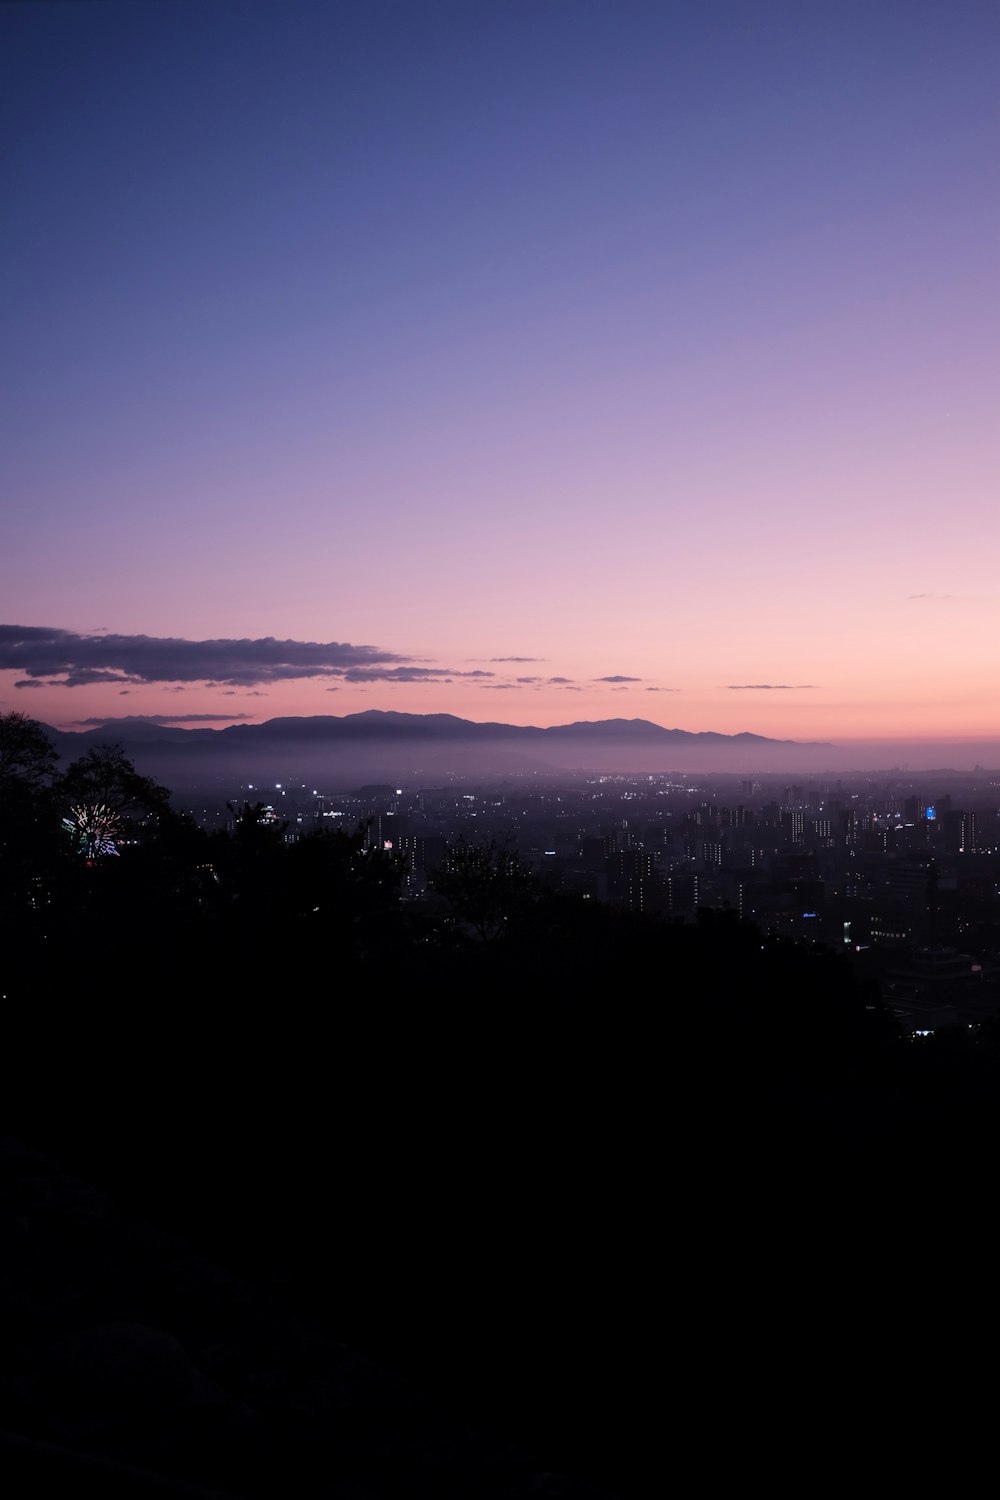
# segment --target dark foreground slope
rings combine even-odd
[[[221,1260],[208,1258],[184,1238],[121,1210],[107,1193],[63,1169],[56,1159],[0,1137],[0,1232],[4,1245],[5,1337],[0,1362],[5,1427],[0,1430],[0,1472],[10,1493],[78,1493],[89,1489],[110,1496],[297,1495],[365,1500],[404,1495],[478,1496],[552,1494],[598,1500],[598,1488],[544,1473],[526,1452],[488,1429],[457,1417],[397,1373],[353,1352],[263,1277],[236,1273]]]
[[[60,855],[27,857],[4,905],[3,1128],[86,1185],[46,1207],[45,1186],[29,1189],[27,1243],[7,1276],[9,1304],[26,1340],[47,1324],[61,1355],[62,1406],[22,1390],[19,1429],[38,1440],[72,1442],[237,1494],[300,1492],[297,1449],[320,1443],[325,1496],[576,1494],[584,1484],[615,1495],[649,1495],[700,1452],[719,1480],[795,1459],[779,1429],[829,1442],[845,1392],[838,1372],[850,1357],[854,1431],[866,1430],[876,1390],[858,1347],[878,1320],[884,1386],[887,1319],[911,1306],[906,1278],[936,1265],[926,1226],[888,1254],[879,1233],[889,1195],[922,1206],[963,1161],[997,1142],[997,1048],[993,1029],[916,1049],[834,957],[770,940],[723,912],[682,928],[550,896],[515,878],[476,930],[477,890],[453,885],[436,910],[402,908],[392,862],[334,835],[287,846],[251,820],[221,837],[166,819],[144,845],[88,867]],[[191,1396],[182,1425],[157,1428],[130,1395],[132,1380]],[[38,1413],[70,1413],[89,1370],[102,1373],[108,1405],[53,1434]],[[91,1194],[109,1192],[125,1222],[153,1225],[112,1246]],[[406,1398],[375,1375],[368,1406],[351,1385],[355,1358],[404,1377]],[[902,1320],[893,1319],[891,1387],[907,1391]],[[282,1412],[247,1440],[244,1408]],[[198,1396],[219,1388],[209,1434]],[[175,1268],[141,1271],[146,1249]],[[73,1251],[61,1268],[51,1260],[57,1241]]]

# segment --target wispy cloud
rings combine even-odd
[[[619,674],[615,674],[593,679],[591,680],[599,683],[620,684],[624,684],[640,682],[644,679],[636,677]]]
[[[793,691],[814,689],[817,685],[811,684],[783,684],[760,683],[756,684],[732,684],[726,685],[728,690],[735,691]]]
[[[386,667],[360,667],[348,669],[342,673],[343,680],[350,683],[371,682],[398,683],[414,683],[447,681],[453,678],[480,679],[494,677],[494,673],[480,670],[462,671],[451,669],[408,666]]]
[[[116,716],[93,716],[71,722],[80,727],[105,727],[113,725],[146,724],[167,726],[182,723],[205,723],[220,722],[227,723],[237,720],[248,720],[251,716],[244,713],[224,714],[194,713],[174,715],[143,714]]]

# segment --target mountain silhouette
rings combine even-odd
[[[142,718],[119,718],[79,732],[48,730],[62,759],[73,760],[97,743],[119,743],[143,774],[156,777],[176,789],[234,780],[251,782],[301,777],[323,786],[378,780],[434,780],[454,774],[487,778],[514,774],[553,775],[563,771],[644,772],[758,769],[811,764],[810,754],[831,747],[815,743],[777,740],[747,732],[733,735],[668,728],[640,718],[581,721],[548,727],[468,720],[454,715],[370,710],[342,716],[277,717],[258,724],[238,723],[223,728],[153,724]]]

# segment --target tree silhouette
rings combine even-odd
[[[41,725],[21,712],[0,714],[0,787],[6,788],[9,783],[15,781],[32,788],[38,788],[51,784],[56,772],[58,757],[55,749]]]
[[[49,902],[53,877],[65,858],[65,841],[60,837],[53,788],[57,774],[58,756],[42,726],[22,713],[0,714],[0,947],[28,939],[44,906]]]
[[[233,819],[233,837],[236,848],[240,850],[244,857],[275,852],[279,850],[288,827],[287,822],[278,820],[268,805],[261,801],[251,803],[245,800],[241,805],[228,801],[226,805]]]
[[[537,892],[537,884],[533,877],[521,864],[510,842],[491,837],[486,843],[473,845],[462,839],[451,847],[445,867],[434,875],[432,887],[449,901],[458,920],[482,942],[493,942],[505,932],[510,921]]]
[[[101,744],[90,749],[87,754],[71,764],[58,785],[61,797],[69,812],[68,822],[76,831],[82,849],[88,858],[107,852],[131,821],[167,813],[169,804],[169,791],[138,772],[119,744]]]
[[[404,863],[398,855],[369,845],[367,824],[362,824],[356,831],[316,830],[290,846],[283,873],[283,895],[288,920],[297,923],[300,932],[336,944],[338,957],[380,956],[384,960],[399,939],[400,891]]]

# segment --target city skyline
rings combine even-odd
[[[0,569],[0,704],[61,728],[133,714],[204,724],[381,709],[544,726],[620,716],[695,731],[887,747],[949,746],[970,765],[1000,750],[995,691],[998,333],[995,73],[1000,21],[978,3],[864,6],[448,5],[99,4],[4,7],[6,204],[2,302],[6,344],[3,556]]]

